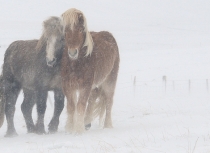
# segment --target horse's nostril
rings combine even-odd
[[[54,66],[56,62],[56,58],[54,58],[51,60],[50,61],[47,57],[46,59],[48,67],[49,66]]]
[[[50,59],[46,58],[47,63],[50,61],[48,60]]]
[[[56,60],[56,58],[53,58],[52,62],[55,62]]]

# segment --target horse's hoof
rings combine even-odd
[[[86,125],[85,124],[85,129],[88,130],[91,128],[91,123],[90,123]]]
[[[104,125],[104,128],[110,128],[110,129],[114,127],[111,125]]]
[[[53,134],[57,132],[58,126],[56,125],[49,124],[48,128],[48,132],[49,134]]]
[[[48,132],[49,134],[53,134],[57,132],[57,128],[48,128]]]
[[[10,138],[13,137],[17,137],[18,135],[16,131],[10,131],[9,133],[8,131],[4,137]]]
[[[36,128],[35,133],[39,135],[47,134],[46,133],[46,132],[44,128],[44,126],[36,126]]]
[[[35,127],[32,127],[28,128],[27,134],[28,133],[36,133],[36,131]]]
[[[39,135],[45,135],[46,133],[47,132],[43,129],[37,129],[35,133]]]
[[[56,130],[54,130],[50,129],[52,130],[48,129],[48,134],[53,134],[57,132],[57,128]]]
[[[36,131],[36,134],[41,135],[45,135],[47,133],[44,131]]]
[[[36,133],[35,129],[34,131],[27,131],[28,134],[32,133]]]

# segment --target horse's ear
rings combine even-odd
[[[47,23],[46,21],[43,21],[43,27],[46,27]]]
[[[56,29],[56,25],[52,25],[51,27],[52,29]]]
[[[82,14],[79,14],[78,18],[79,24],[84,24],[84,18]]]

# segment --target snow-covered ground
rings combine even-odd
[[[119,46],[121,59],[120,68],[113,108],[113,129],[104,129],[98,125],[97,119],[90,130],[79,136],[66,134],[64,128],[66,120],[66,108],[62,113],[58,133],[50,135],[45,135],[27,134],[24,120],[20,108],[23,98],[22,94],[19,96],[16,107],[15,124],[19,136],[12,138],[3,138],[6,131],[6,120],[0,131],[0,153],[116,153],[156,153],[160,152],[171,153],[210,153],[210,79],[210,45],[210,1],[208,0],[138,0],[129,1],[125,0],[116,1],[108,0],[104,1],[90,0],[85,1],[81,0],[76,1],[64,0],[32,0],[10,1],[0,0],[0,66],[3,62],[4,53],[9,44],[15,40],[40,38],[42,28],[42,21],[46,19],[50,16],[59,16],[66,10],[73,7],[81,10],[86,16],[88,24],[89,30],[94,31],[106,30],[111,32],[115,37]],[[45,120],[46,128],[51,118],[53,109],[53,97],[51,92],[50,94],[51,100],[48,100],[48,105]],[[36,113],[34,109],[34,119],[36,119]]]

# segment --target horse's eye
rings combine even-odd
[[[79,31],[81,34],[84,30],[84,28],[80,28]]]
[[[82,27],[80,30],[79,28],[79,32],[82,33],[83,31]]]

